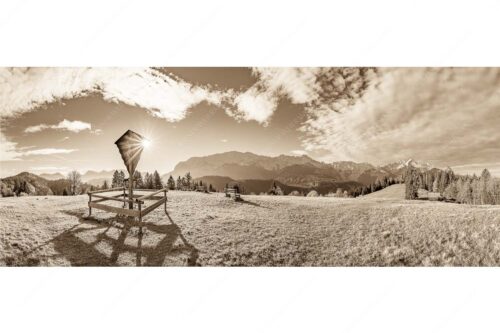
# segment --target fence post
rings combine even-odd
[[[92,208],[90,204],[92,200],[92,193],[88,193],[89,199],[88,203],[89,211],[89,217],[90,217],[92,212]]]

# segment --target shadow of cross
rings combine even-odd
[[[114,217],[101,220],[85,219],[84,214],[77,211],[65,211],[66,214],[78,217],[80,224],[61,233],[52,240],[55,250],[75,266],[110,266],[125,265],[148,266],[163,266],[167,258],[185,258],[181,261],[177,261],[174,266],[184,265],[193,266],[197,265],[198,255],[198,250],[185,239],[180,229],[167,213],[170,224],[163,224],[145,223],[146,233],[142,234],[138,232],[138,223],[131,219],[118,217]],[[134,260],[122,262],[119,259],[121,254],[134,254]],[[100,248],[105,245],[112,248],[109,255]],[[109,234],[113,233],[119,232],[117,238]]]

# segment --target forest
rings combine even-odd
[[[479,177],[475,175],[469,176],[455,175],[453,171],[449,168],[442,170],[434,169],[426,171],[422,171],[415,168],[409,168],[405,173],[404,177],[405,189],[405,198],[411,200],[420,199],[419,193],[423,190],[433,193],[439,193],[440,200],[465,204],[484,205],[496,205],[500,204],[500,179],[491,176],[490,172],[485,168]]]

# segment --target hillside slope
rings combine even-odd
[[[386,199],[403,200],[405,197],[405,185],[403,184],[394,184],[383,189],[366,195],[359,198],[362,199]]]
[[[17,189],[17,194],[38,195],[50,195],[54,194],[48,185],[48,180],[34,174],[27,172],[22,172],[17,175],[9,177],[4,178],[0,180],[2,189],[9,188],[13,191]]]

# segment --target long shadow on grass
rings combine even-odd
[[[101,220],[84,217],[84,213],[77,211],[67,211],[63,213],[77,217],[80,224],[63,232],[50,241],[54,244],[55,250],[70,261],[71,265],[78,266],[117,266],[121,254],[126,252],[135,255],[135,265],[140,266],[162,266],[167,256],[175,256],[186,251],[189,255],[185,263],[189,266],[196,266],[199,254],[197,249],[186,240],[181,231],[168,214],[167,215],[170,224],[164,224],[144,223],[145,234],[150,233],[164,235],[154,246],[143,246],[144,236],[138,232],[139,223],[132,219],[118,216]],[[111,253],[108,255],[99,250],[98,245],[106,245],[107,248],[111,247]],[[107,233],[111,229],[116,229],[120,231],[118,237],[112,237]],[[137,239],[137,245],[130,245],[134,242],[126,242],[127,238]],[[173,246],[179,238],[182,245]],[[95,235],[96,230],[100,231]]]
[[[252,202],[241,199],[242,200],[234,201],[237,203],[241,204],[245,204],[253,206],[267,209],[271,209],[270,207],[266,207],[261,205],[257,203]]]

